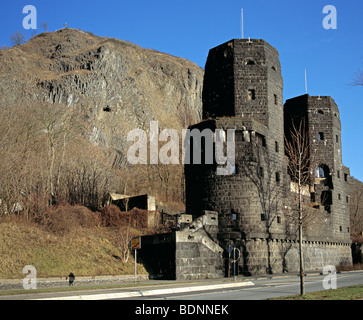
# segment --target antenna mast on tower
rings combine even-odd
[[[243,40],[244,38],[244,22],[243,9],[241,9],[241,34]]]

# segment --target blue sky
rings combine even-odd
[[[332,96],[340,110],[342,126],[343,163],[349,167],[353,176],[363,181],[363,136],[360,130],[363,126],[363,110],[362,106],[363,88],[350,86],[356,72],[363,69],[363,0],[308,0],[304,1],[284,0],[227,0],[223,1],[203,0],[166,1],[162,0],[148,1],[144,0],[134,1],[112,0],[102,1],[68,0],[62,1],[36,0],[18,1],[2,1],[0,13],[0,45],[10,45],[9,36],[16,31],[21,30],[30,38],[33,31],[23,29],[22,23],[25,16],[22,12],[24,5],[34,5],[37,10],[37,33],[44,31],[40,26],[42,22],[48,22],[48,31],[54,31],[63,27],[66,21],[70,27],[92,32],[96,35],[112,37],[133,42],[145,48],[150,48],[188,59],[204,68],[209,49],[231,39],[241,37],[241,8],[244,8],[244,36],[256,39],[264,39],[279,51],[284,83],[284,100],[305,94],[305,82],[304,69],[307,68],[308,90],[309,95],[325,95]],[[337,30],[325,30],[322,23],[325,16],[322,9],[327,5],[334,5],[337,10]]]

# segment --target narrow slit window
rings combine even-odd
[[[232,175],[237,175],[238,173],[238,169],[236,165],[235,165],[233,166],[232,167]]]
[[[278,103],[278,98],[276,94],[274,94],[274,104],[277,105]]]
[[[280,175],[280,173],[278,172],[276,172],[276,183],[279,184],[281,180]]]
[[[256,99],[255,90],[253,89],[249,89],[248,92],[248,100],[254,100]]]
[[[259,167],[259,175],[261,178],[264,177],[264,171],[263,167]]]
[[[324,133],[323,132],[319,132],[319,140],[322,141],[324,140]]]
[[[258,133],[256,133],[255,136],[255,140],[256,144],[262,146],[262,147],[266,147],[266,140],[265,136],[262,135]]]

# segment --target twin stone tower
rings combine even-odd
[[[154,252],[161,252],[157,248],[168,242],[168,253],[157,259],[157,266],[152,267],[156,278],[161,278],[172,268],[172,278],[186,279],[221,276],[236,273],[250,275],[271,273],[294,272],[299,270],[297,205],[298,189],[296,181],[290,177],[288,167],[289,159],[285,152],[285,139],[290,140],[292,128],[303,124],[309,158],[309,167],[305,170],[310,179],[301,189],[303,204],[303,247],[305,270],[319,270],[328,265],[351,264],[349,200],[348,188],[349,170],[342,163],[341,127],[338,107],[331,97],[305,95],[290,99],[283,103],[283,83],[278,51],[264,40],[248,39],[234,39],[210,50],[206,63],[203,92],[203,121],[189,128],[201,130],[209,129],[226,141],[227,129],[234,129],[235,161],[231,175],[218,175],[217,170],[220,166],[217,162],[185,165],[186,193],[186,213],[192,215],[200,224],[193,224],[173,233],[168,237],[157,235],[144,242],[153,245]],[[231,263],[231,252],[238,255],[235,264]],[[201,139],[202,162],[206,147]],[[200,236],[196,238],[196,225]],[[212,240],[216,246],[209,245]]]

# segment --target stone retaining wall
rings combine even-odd
[[[126,275],[122,276],[106,276],[84,277],[76,277],[75,281],[73,285],[74,287],[82,286],[86,286],[108,284],[112,284],[133,282],[135,280],[134,275]],[[37,289],[46,288],[51,288],[68,287],[69,283],[66,277],[58,277],[56,278],[41,278],[37,279]],[[23,279],[0,279],[0,290],[16,290],[23,289]],[[137,281],[144,281],[149,279],[149,275],[137,275]]]
[[[298,241],[280,240],[252,239],[243,241],[241,247],[242,257],[239,262],[240,272],[249,275],[255,275],[268,274],[270,269],[273,273],[292,272],[297,272],[300,270],[299,261],[299,245]],[[321,270],[324,266],[329,265],[337,266],[340,265],[348,265],[352,264],[351,247],[349,243],[337,243],[310,241],[303,241],[303,251],[304,267],[305,271],[310,271]]]

